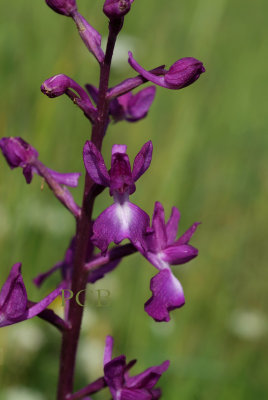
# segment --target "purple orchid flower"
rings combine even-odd
[[[143,235],[149,224],[149,216],[141,209],[129,201],[129,196],[136,191],[135,183],[144,173],[150,166],[152,155],[152,145],[151,141],[147,142],[142,148],[135,158],[132,171],[127,153],[126,152],[127,146],[123,145],[113,145],[112,152],[111,168],[108,174],[102,155],[92,142],[87,141],[85,145],[83,154],[85,167],[94,182],[100,185],[110,188],[110,194],[114,199],[114,204],[109,207],[104,211],[100,215],[95,221],[93,228],[93,234],[92,241],[105,253],[109,244],[112,242],[118,244],[124,239],[128,239],[134,244],[139,243],[143,248]]]
[[[125,120],[129,122],[135,122],[140,120],[146,117],[153,101],[155,97],[156,89],[154,86],[150,86],[145,88],[134,94],[131,91],[116,98],[111,100],[110,105],[110,114],[115,122]],[[98,89],[92,85],[88,84],[85,86],[93,100],[97,105],[98,99]]]
[[[143,372],[135,376],[130,377],[128,371],[137,361],[133,360],[126,364],[126,357],[123,355],[112,359],[113,342],[113,338],[107,335],[104,356],[104,378],[109,388],[114,400],[158,400],[161,396],[161,390],[154,388],[163,373],[168,369],[170,362],[165,360],[161,365],[150,367]]]
[[[152,228],[148,227],[145,235],[146,251],[140,249],[141,253],[147,258],[149,262],[155,266],[160,272],[152,278],[150,287],[152,292],[152,297],[145,303],[145,311],[158,322],[170,320],[169,312],[184,305],[185,301],[183,290],[181,285],[177,278],[173,275],[171,270],[170,265],[177,265],[186,263],[198,255],[198,250],[192,246],[188,244],[199,223],[194,223],[177,241],[176,238],[180,216],[179,210],[175,207],[172,208],[172,212],[169,220],[165,224],[164,208],[160,202],[156,202],[152,222]]]
[[[122,17],[128,13],[134,0],[106,0],[103,7],[103,11],[106,16],[110,19],[117,19]]]
[[[141,67],[133,57],[132,53],[129,51],[129,63],[133,69],[139,73],[143,77],[147,80],[152,82],[157,85],[165,88],[177,90],[188,86],[194,82],[199,78],[201,74],[205,72],[205,69],[202,63],[198,60],[194,58],[190,57],[183,58],[177,61],[171,66],[169,70],[165,72],[164,76],[157,76],[148,71]]]
[[[68,16],[72,16],[73,13],[77,10],[76,1],[74,0],[45,0],[48,6],[56,12],[63,15]]]
[[[51,293],[42,300],[36,304],[29,301],[28,299],[26,290],[21,273],[21,263],[18,263],[13,266],[9,275],[0,292],[0,327],[11,325],[34,317],[41,313],[46,309],[48,305],[52,303],[61,292],[61,288],[58,288]]]
[[[19,167],[23,168],[23,173],[28,184],[31,183],[34,173],[43,176],[37,167],[38,151],[29,144],[19,137],[3,137],[0,141],[0,147],[5,158],[11,169]],[[44,167],[47,171],[57,183],[72,187],[76,187],[78,184],[78,180],[81,174],[79,173],[60,173],[50,169],[46,167]]]

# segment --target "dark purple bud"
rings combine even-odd
[[[104,4],[103,11],[106,16],[110,19],[117,19],[122,17],[128,13],[134,0],[106,0]]]
[[[0,140],[0,147],[5,158],[11,168],[21,167],[26,168],[27,164],[35,160],[38,156],[38,152],[29,144],[19,137],[5,137]],[[25,173],[27,174],[27,170]]]
[[[76,0],[46,0],[47,5],[56,12],[63,15],[68,16],[72,16],[72,15],[77,9]]]
[[[174,63],[164,77],[166,83],[171,86],[175,89],[180,89],[189,85],[199,78],[200,74],[205,72],[205,69],[202,63],[198,60],[190,57],[186,57],[179,60]]]
[[[194,58],[189,57],[187,58],[183,58],[174,63],[167,72],[163,70],[163,76],[157,76],[150,72],[144,69],[133,57],[132,53],[129,51],[129,63],[134,70],[138,72],[141,76],[147,80],[152,82],[162,87],[175,90],[183,88],[191,84],[198,79],[201,74],[206,71],[202,63]]]
[[[96,58],[101,63],[104,59],[104,55],[103,51],[101,47],[101,36],[98,31],[95,30],[86,20],[82,15],[77,12],[73,13],[73,18],[75,22],[80,36],[88,49]]]
[[[63,95],[70,86],[70,78],[63,74],[59,74],[46,80],[41,86],[41,91],[46,95],[51,98],[57,97]]]

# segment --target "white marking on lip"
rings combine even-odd
[[[132,219],[132,214],[131,209],[127,203],[126,201],[125,203],[116,205],[116,215],[119,220],[121,226],[124,230],[128,230],[130,224]]]
[[[0,324],[4,321],[5,321],[6,318],[4,314],[2,313],[0,313]]]

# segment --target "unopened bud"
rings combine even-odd
[[[103,11],[106,16],[110,19],[117,19],[122,17],[128,13],[134,0],[106,0],[104,4]]]
[[[77,9],[76,0],[46,0],[47,5],[56,12],[63,15],[67,16],[71,16]]]
[[[180,89],[185,87],[191,84],[198,79],[201,74],[205,72],[205,69],[201,61],[191,57],[186,57],[188,58],[183,58],[175,62],[170,68],[164,77],[165,82],[172,88],[176,89]]]
[[[60,74],[45,80],[41,86],[41,91],[46,95],[51,98],[57,97],[63,95],[66,91],[70,85],[70,78],[63,74]]]

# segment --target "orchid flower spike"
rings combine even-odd
[[[157,366],[152,366],[136,376],[129,376],[128,370],[137,362],[133,360],[126,364],[126,357],[123,355],[112,359],[113,343],[113,338],[107,335],[104,356],[104,378],[111,392],[113,400],[130,400],[134,399],[145,400],[158,400],[161,396],[161,389],[157,388],[154,388],[164,372],[168,369],[170,362],[166,361]]]
[[[181,284],[171,271],[170,265],[176,265],[183,264],[191,260],[198,255],[198,250],[192,246],[188,244],[199,223],[194,223],[177,241],[176,238],[180,216],[179,210],[174,206],[170,218],[166,224],[165,221],[164,208],[160,202],[156,202],[152,222],[152,227],[147,229],[145,236],[146,247],[146,251],[140,250],[150,263],[157,268],[160,272],[152,278],[150,287],[152,292],[152,297],[145,303],[145,311],[153,318],[157,321],[170,321],[169,312],[184,305],[185,301],[183,290]]]
[[[127,153],[126,155],[127,146],[123,145],[113,145],[112,152],[111,168],[109,172],[106,167],[102,156],[100,152],[92,142],[87,141],[85,145],[83,154],[85,167],[88,173],[94,182],[100,185],[110,188],[110,194],[114,199],[114,204],[109,207],[104,211],[100,215],[95,221],[93,227],[93,242],[100,248],[102,252],[106,252],[108,245],[112,242],[118,244],[124,239],[129,239],[134,245],[138,243],[143,247],[143,235],[149,224],[149,216],[141,209],[129,201],[129,195],[133,194],[136,190],[135,183],[145,172],[150,166],[152,155],[152,145],[151,141],[147,142],[142,148],[135,158],[132,171],[129,160]]]
[[[159,86],[170,89],[178,90],[188,86],[196,81],[205,70],[203,64],[198,60],[194,58],[190,57],[183,58],[175,62],[166,73],[162,76],[157,76],[146,70],[134,59],[132,54],[133,53],[129,52],[129,57],[128,61],[132,68],[139,73],[142,77],[151,82]]]
[[[38,158],[38,151],[29,144],[20,137],[3,137],[0,141],[0,148],[5,158],[11,169],[18,167],[23,168],[23,173],[28,184],[32,182],[33,174],[35,173],[41,176],[43,176],[35,165]],[[79,173],[60,173],[51,169],[44,167],[47,171],[57,183],[72,187],[76,187],[78,185],[78,181],[81,174]]]
[[[34,317],[36,316],[46,309],[49,304],[51,304],[60,293],[61,289],[59,288],[55,290],[42,300],[36,304],[28,301],[27,293],[26,290],[21,273],[21,263],[18,263],[13,266],[9,275],[0,292],[0,327],[11,325]]]

